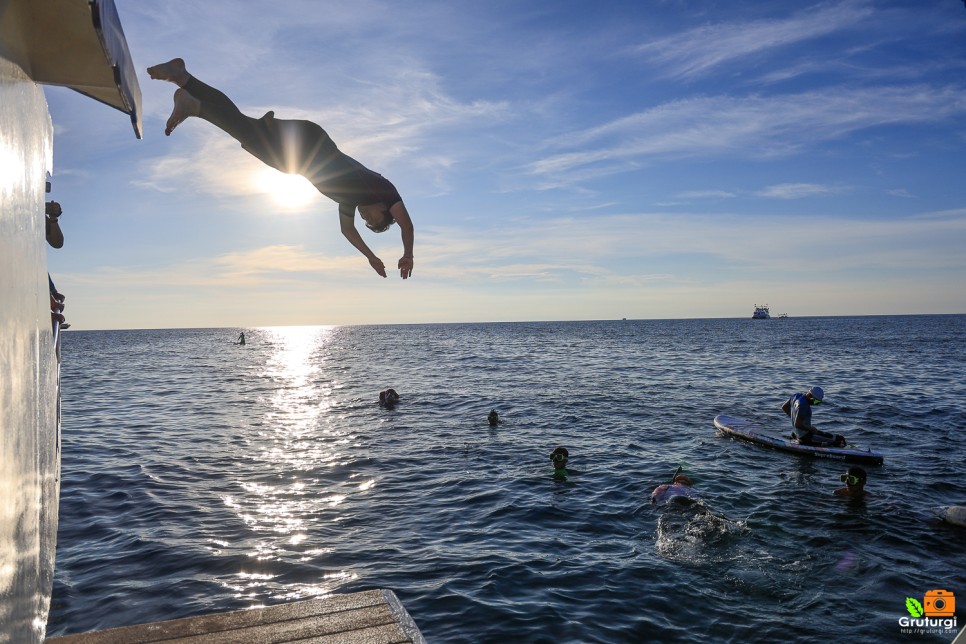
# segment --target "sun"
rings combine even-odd
[[[262,168],[257,175],[254,183],[259,191],[269,195],[280,206],[287,209],[299,209],[311,203],[319,197],[319,192],[304,176],[292,174],[286,174],[272,168]]]

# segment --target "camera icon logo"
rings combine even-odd
[[[939,589],[930,590],[925,593],[923,605],[924,612],[927,617],[951,617],[955,615],[955,597],[953,593],[947,590]]]

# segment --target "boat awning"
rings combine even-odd
[[[68,87],[130,115],[137,139],[142,137],[141,108],[141,93],[133,63],[113,0],[0,0],[0,54],[19,65],[31,79],[38,83]]]

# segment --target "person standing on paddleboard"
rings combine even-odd
[[[821,404],[824,398],[823,388],[815,386],[810,388],[803,393],[797,393],[792,396],[783,404],[782,409],[792,420],[792,435],[803,445],[826,447],[843,447],[847,444],[843,436],[830,434],[820,431],[811,424],[812,406]]]
[[[387,276],[384,264],[366,244],[356,228],[354,217],[357,210],[369,229],[375,232],[384,232],[394,223],[399,223],[404,252],[397,265],[403,279],[410,277],[413,269],[414,230],[412,221],[398,192],[391,182],[340,151],[325,131],[318,125],[310,121],[276,119],[272,111],[257,119],[244,115],[226,95],[200,81],[188,73],[182,59],[177,58],[147,69],[151,78],[175,83],[179,87],[174,94],[174,108],[166,124],[165,134],[169,136],[175,128],[189,117],[199,117],[213,124],[237,140],[244,149],[266,164],[280,171],[305,176],[320,192],[339,204],[341,232],[352,245],[367,258],[373,269],[383,277]]]

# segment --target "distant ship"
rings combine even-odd
[[[770,319],[769,307],[767,305],[759,306],[756,303],[752,319]]]

